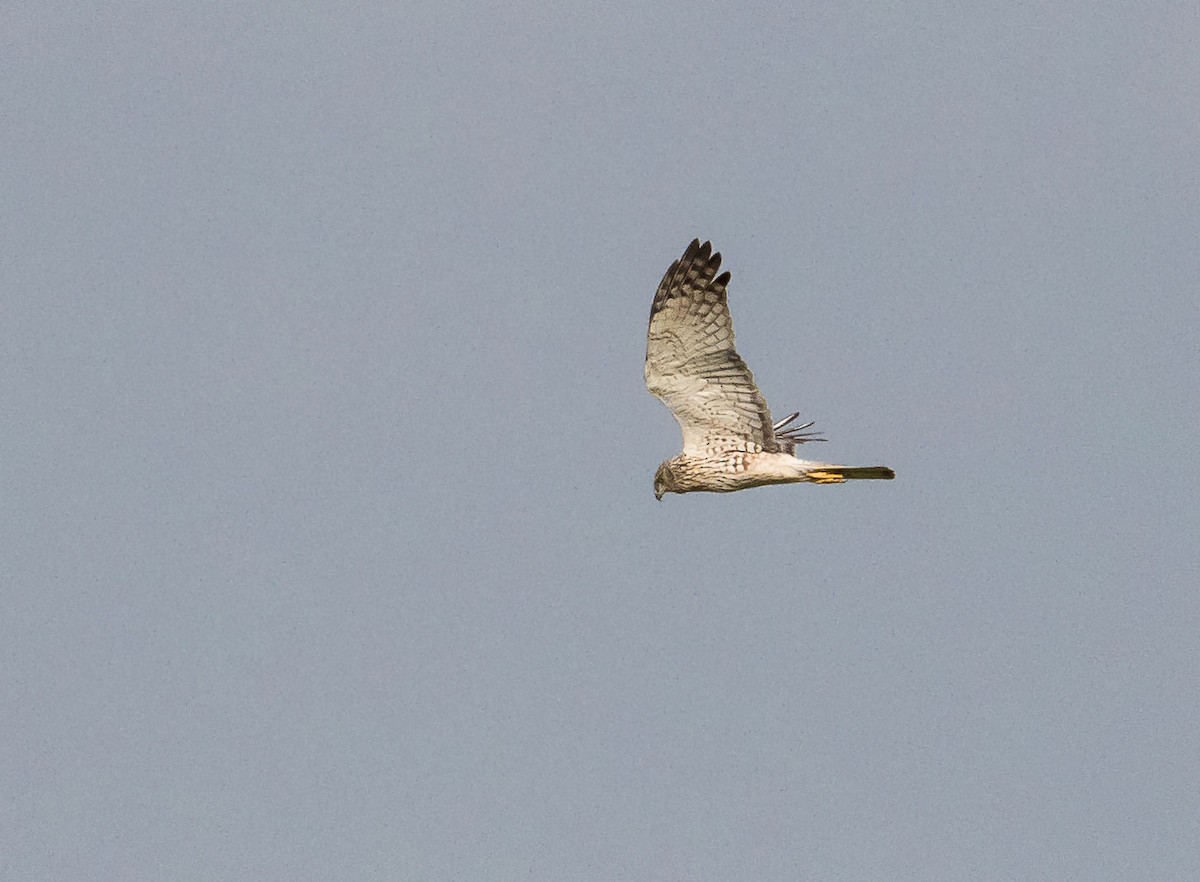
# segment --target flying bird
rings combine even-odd
[[[799,414],[795,412],[775,423],[748,367],[735,350],[733,328],[726,295],[730,272],[717,275],[721,260],[708,241],[702,245],[697,238],[667,270],[654,297],[648,329],[645,371],[646,388],[671,410],[682,430],[683,451],[660,465],[654,477],[654,494],[660,501],[666,492],[728,492],[763,485],[800,482],[825,484],[857,479],[893,479],[893,470],[883,466],[853,467],[799,459],[794,454],[798,444],[825,440],[806,430],[814,424],[791,426]]]

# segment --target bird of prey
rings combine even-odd
[[[799,482],[840,483],[852,479],[892,479],[895,472],[885,466],[853,467],[799,459],[793,454],[801,443],[824,440],[807,431],[813,423],[793,427],[797,412],[775,423],[748,367],[736,352],[726,292],[731,273],[717,274],[721,259],[708,241],[702,245],[697,238],[667,270],[654,297],[648,329],[645,377],[647,388],[671,410],[682,430],[683,452],[660,465],[654,479],[654,494],[660,501],[666,492],[684,493],[696,491],[728,492],[762,485]]]

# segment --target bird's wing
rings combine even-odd
[[[672,411],[682,430],[684,454],[701,455],[723,450],[778,451],[769,410],[748,367],[735,351],[733,330],[726,294],[729,272],[717,276],[721,255],[712,252],[711,243],[694,240],[680,259],[672,264],[662,279],[653,302],[649,324],[645,368],[646,387]]]
[[[815,424],[811,422],[796,426],[790,426],[799,416],[799,412],[794,412],[773,424],[774,437],[782,452],[795,456],[795,447],[801,444],[826,441],[817,431],[806,431]]]

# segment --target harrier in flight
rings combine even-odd
[[[645,368],[646,387],[672,411],[683,432],[683,453],[660,464],[654,479],[654,492],[659,501],[666,492],[686,493],[696,491],[728,492],[762,485],[799,482],[838,483],[853,479],[893,479],[894,471],[884,466],[852,467],[799,459],[793,454],[798,444],[823,440],[806,431],[813,423],[788,428],[798,416],[796,412],[775,423],[748,367],[736,352],[726,292],[731,273],[717,274],[721,259],[708,242],[693,241],[665,273],[654,298],[649,324]]]

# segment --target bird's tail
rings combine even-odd
[[[848,480],[861,479],[867,480],[871,479],[890,480],[895,478],[895,472],[890,468],[882,466],[872,466],[870,467],[839,467],[829,470]]]
[[[848,480],[892,480],[895,476],[894,471],[890,468],[882,466],[862,467],[852,467],[833,465],[823,465],[818,468],[807,471],[806,478],[817,483],[838,483]]]

